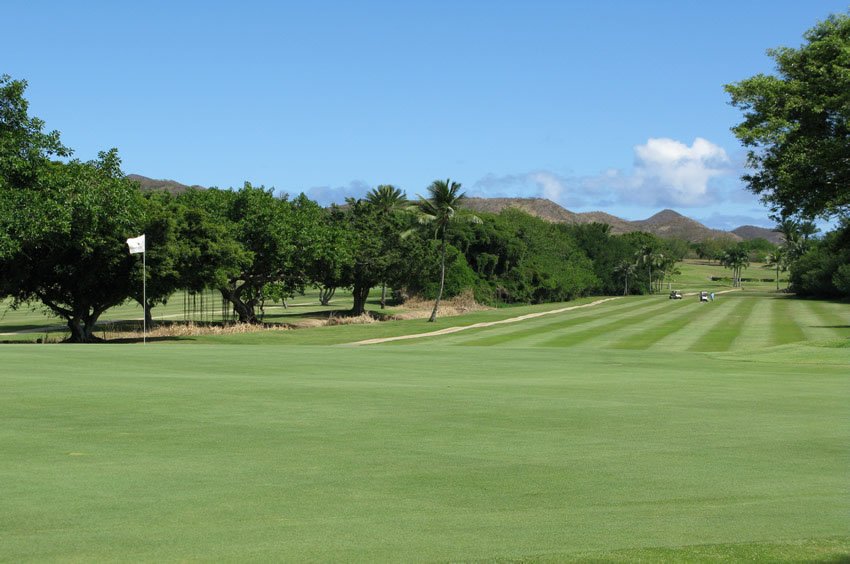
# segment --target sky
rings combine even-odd
[[[716,228],[731,229],[744,224],[770,226],[769,211],[744,187],[745,151],[729,129],[742,120],[740,111],[730,106],[723,85],[775,70],[767,48],[802,45],[804,32],[832,13],[847,12],[848,0],[676,0],[608,1],[484,0],[259,2],[175,1],[111,2],[4,0],[0,41],[0,73],[27,80],[30,113],[44,120],[82,160],[94,159],[99,151],[117,146],[126,172],[202,186],[239,187],[246,181],[293,195],[302,192],[325,205],[361,195],[378,184],[393,184],[414,198],[436,179],[459,181],[469,197],[546,197],[575,212],[600,210],[628,219],[644,219],[668,207]]]

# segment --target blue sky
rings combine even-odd
[[[741,117],[729,104],[722,85],[774,69],[766,48],[801,45],[804,32],[829,14],[848,10],[848,1],[577,1],[251,2],[52,2],[5,0],[0,38],[0,72],[27,80],[31,113],[44,119],[82,159],[94,158],[99,150],[118,147],[125,172],[207,186],[241,186],[244,180],[294,194],[303,191],[324,204],[360,195],[373,186],[390,182],[415,197],[434,179],[449,177],[462,183],[469,196],[548,197],[574,211],[600,210],[639,220],[668,207],[722,229],[747,224],[771,225],[767,211],[741,184],[744,152],[729,130]]]

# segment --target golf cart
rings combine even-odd
[[[681,291],[671,291],[669,297],[669,299],[682,299],[683,297]]]
[[[701,291],[699,295],[699,298],[700,302],[708,302],[709,300],[709,293],[705,291]]]

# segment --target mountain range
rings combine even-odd
[[[464,203],[468,209],[478,212],[498,213],[506,208],[517,208],[533,216],[552,222],[578,224],[583,224],[596,222],[610,225],[612,234],[620,234],[637,231],[649,232],[661,237],[678,238],[693,242],[697,242],[712,238],[724,237],[738,241],[762,238],[780,245],[783,240],[779,233],[762,227],[745,225],[730,231],[712,229],[673,210],[665,209],[644,220],[626,220],[601,211],[585,212],[573,212],[548,199],[540,198],[467,198]],[[128,178],[139,183],[143,191],[165,190],[175,194],[190,188],[204,188],[197,185],[190,186],[171,180],[157,180],[131,173]]]

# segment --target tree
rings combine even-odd
[[[360,315],[364,313],[370,289],[387,279],[393,259],[389,247],[393,243],[384,235],[383,222],[386,218],[379,217],[379,210],[364,200],[349,200],[343,219],[350,238],[351,250],[351,260],[346,263],[343,270],[343,279],[346,285],[352,288],[353,306],[351,311],[352,315]]]
[[[24,80],[13,80],[7,75],[0,75],[0,260],[18,251],[23,240],[39,236],[54,227],[59,228],[68,221],[67,215],[50,213],[57,210],[47,199],[29,197],[46,175],[50,173],[52,157],[67,157],[71,155],[71,150],[62,145],[58,131],[44,132],[44,121],[28,114],[28,103],[24,96],[27,84]],[[29,221],[36,216],[39,221]]]
[[[845,218],[839,224],[837,228],[820,239],[812,241],[805,253],[789,266],[790,273],[789,277],[790,287],[797,295],[826,298],[850,298],[850,218]]]
[[[721,261],[724,266],[732,270],[733,287],[741,287],[741,270],[749,266],[749,255],[747,249],[743,246],[739,246],[726,252]]]
[[[423,223],[433,223],[441,244],[440,253],[441,260],[440,277],[440,286],[430,318],[428,322],[435,322],[445,283],[446,261],[446,231],[449,225],[458,215],[460,205],[465,198],[465,194],[460,192],[461,184],[447,180],[437,180],[427,187],[429,198],[420,197],[418,204],[420,214],[420,218]],[[467,213],[465,217],[472,222],[481,221],[475,216]]]
[[[44,132],[44,122],[38,118],[29,116],[28,111],[29,104],[23,96],[28,83],[23,80],[13,80],[9,75],[0,75],[0,181],[5,187],[13,189],[25,189],[32,186],[37,180],[42,168],[50,163],[50,157],[69,157],[73,152],[61,143],[59,131]]]
[[[663,259],[663,255],[652,246],[647,245],[641,247],[636,253],[636,258],[637,264],[643,264],[647,266],[648,277],[649,281],[649,294],[655,293],[653,284],[652,271],[653,266],[658,266]]]
[[[345,272],[354,259],[353,235],[348,228],[344,211],[335,206],[323,214],[320,232],[322,239],[322,244],[318,246],[316,254],[308,269],[310,279],[319,289],[319,301],[321,305],[328,306],[338,287],[346,285]]]
[[[744,112],[744,120],[732,129],[748,150],[747,162],[752,172],[743,177],[749,189],[756,194],[778,214],[784,217],[798,216],[805,218],[842,216],[850,211],[850,72],[850,14],[831,15],[804,34],[806,43],[797,49],[781,47],[767,51],[777,64],[777,75],[760,74],[724,87],[731,97],[731,104]]]
[[[780,271],[786,271],[786,259],[784,249],[778,248],[768,254],[765,266],[767,268],[771,268],[775,269],[776,286],[776,290],[779,291],[779,277]]]
[[[228,224],[221,221],[219,212],[229,196],[218,190],[205,190],[191,189],[176,196],[177,212],[180,216],[178,227],[180,243],[180,260],[178,268],[180,275],[180,287],[192,293],[198,293],[208,289],[218,289],[227,285],[229,280],[238,276],[245,264],[250,261],[249,251],[242,246],[228,229]]]
[[[127,179],[120,170],[120,160],[115,149],[99,154],[98,160],[88,162],[73,161],[42,166],[28,185],[15,189],[5,184],[0,189],[4,196],[0,201],[0,207],[5,213],[10,202],[17,206],[13,211],[17,221],[4,223],[0,228],[15,243],[14,248],[0,256],[0,290],[13,297],[15,305],[38,301],[54,314],[66,320],[72,342],[95,341],[94,329],[100,315],[108,309],[125,301],[141,281],[132,277],[135,260],[128,252],[125,240],[140,233],[143,214],[141,196],[135,184]]]
[[[389,218],[394,214],[406,210],[409,204],[404,192],[397,188],[391,185],[379,185],[374,189],[369,191],[366,195],[366,200],[376,211],[384,229],[385,235],[394,238],[398,235],[393,231],[387,232]],[[381,297],[380,301],[381,309],[384,309],[386,304],[386,278],[381,283]]]
[[[147,327],[153,326],[151,309],[158,304],[166,304],[170,296],[181,286],[182,274],[179,269],[182,247],[185,241],[179,234],[179,223],[182,218],[174,198],[166,191],[144,193],[144,222],[142,229],[146,237],[146,269],[142,266],[141,261],[137,261],[137,271],[133,275],[134,280],[141,280],[143,274],[146,278],[144,287],[140,283],[131,295],[142,306]]]
[[[308,264],[314,259],[322,211],[319,206],[302,195],[289,202],[287,197],[275,197],[272,190],[253,186],[248,182],[238,191],[212,189],[193,192],[194,201],[203,205],[211,220],[222,225],[231,245],[236,245],[239,250],[229,254],[239,262],[228,261],[227,273],[219,283],[218,289],[223,297],[232,304],[240,323],[259,323],[257,309],[270,292],[279,297],[288,297],[303,290],[308,280]]]
[[[622,261],[615,267],[614,271],[624,282],[624,290],[623,294],[624,296],[629,294],[629,280],[634,274],[637,267],[635,263],[631,261]]]
[[[681,275],[681,271],[677,267],[678,261],[674,258],[669,256],[664,258],[661,264],[661,268],[663,273],[663,279],[666,279],[668,284],[668,290],[672,290],[672,285],[674,278]]]

